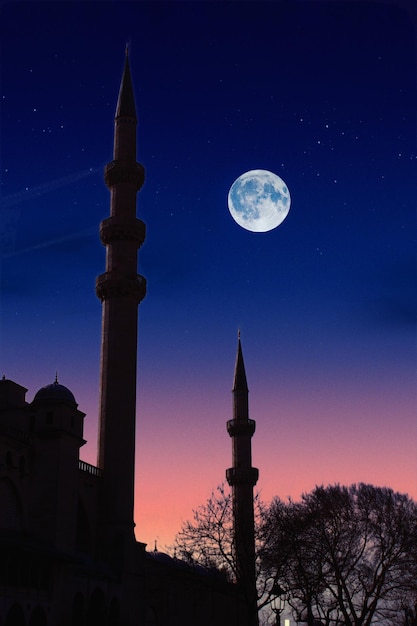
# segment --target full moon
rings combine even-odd
[[[228,195],[228,208],[234,220],[244,229],[254,232],[267,232],[279,226],[284,220],[289,212],[291,201],[289,191],[284,181],[277,175],[269,171],[257,169],[249,171],[238,177],[231,186]]]

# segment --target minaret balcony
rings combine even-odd
[[[241,420],[236,419],[227,421],[227,431],[231,437],[240,436],[248,436],[252,437],[254,433],[256,428],[256,424],[255,420],[249,419]]]
[[[145,179],[145,171],[143,166],[139,163],[120,159],[117,159],[110,162],[105,166],[104,173],[105,182],[108,188],[109,188],[122,183],[127,183],[135,185],[137,192],[142,186]]]
[[[145,239],[146,233],[146,226],[139,218],[129,218],[125,216],[120,216],[116,215],[103,220],[100,225],[100,239],[105,246],[116,241],[134,241],[139,249]]]
[[[233,467],[226,470],[226,478],[229,485],[232,486],[247,485],[254,486],[257,482],[259,475],[259,471],[257,468],[249,467]]]
[[[121,297],[134,299],[138,303],[142,301],[146,294],[146,279],[142,276],[138,274],[134,278],[121,276],[113,272],[106,272],[106,273],[99,275],[96,280],[96,293],[99,299],[102,301]]]

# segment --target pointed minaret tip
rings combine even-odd
[[[233,391],[238,390],[244,391],[248,391],[246,375],[241,344],[240,333],[240,329],[238,332],[238,344],[236,360],[235,368],[234,377]]]
[[[118,98],[115,117],[129,117],[136,120],[136,111],[135,102],[129,64],[129,47],[126,43],[125,54],[125,62]]]

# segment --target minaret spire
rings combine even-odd
[[[121,117],[126,118],[131,118],[136,121],[137,120],[134,94],[130,70],[128,48],[126,45],[125,63],[119,93],[116,109],[116,119]]]
[[[232,441],[232,467],[226,470],[226,478],[232,489],[234,529],[234,546],[238,584],[239,584],[247,604],[250,626],[258,626],[257,596],[256,587],[255,564],[254,502],[253,490],[258,478],[258,469],[252,467],[251,439],[255,431],[256,424],[254,420],[249,419],[248,398],[248,388],[239,331],[238,336],[238,344],[234,374],[233,395],[233,419],[227,422],[227,429]]]
[[[242,350],[241,345],[240,335],[240,331],[238,331],[238,347],[236,359],[234,378],[233,391],[234,392],[239,390],[240,391],[248,392],[247,382]]]
[[[138,305],[146,294],[146,280],[137,273],[137,251],[145,239],[145,224],[136,217],[136,195],[144,181],[144,167],[136,161],[136,111],[128,57],[126,56],[117,104],[114,125],[114,158],[105,168],[105,181],[110,191],[110,217],[102,221],[100,227],[100,238],[106,249],[106,272],[97,278],[96,292],[102,303],[102,322],[98,464],[103,470],[100,517],[102,525],[102,546],[114,555],[119,564],[109,554],[105,554],[113,564],[120,566],[129,548],[129,541],[134,539],[133,527],[136,398],[137,333]]]

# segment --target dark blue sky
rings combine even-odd
[[[138,110],[138,159],[146,168],[146,184],[138,196],[138,216],[146,222],[148,235],[139,255],[139,271],[148,278],[148,295],[140,307],[139,353],[140,479],[155,493],[153,481],[164,456],[207,460],[207,476],[196,486],[188,485],[196,506],[210,488],[220,482],[231,457],[224,423],[230,416],[230,393],[237,329],[241,329],[254,417],[258,423],[255,453],[266,495],[296,495],[320,482],[365,480],[386,483],[417,496],[415,454],[416,184],[416,30],[412,15],[393,2],[294,2],[14,2],[1,4],[1,277],[0,365],[4,374],[29,388],[28,399],[59,372],[60,381],[71,388],[86,413],[89,461],[94,462],[100,335],[100,304],[94,293],[95,277],[104,269],[104,251],[98,238],[98,224],[109,213],[109,197],[102,178],[103,165],[112,158],[113,118],[127,41]],[[285,223],[269,233],[249,233],[234,223],[227,210],[227,193],[234,180],[247,169],[269,169],[285,179],[293,202]],[[142,485],[141,498],[150,497]]]

